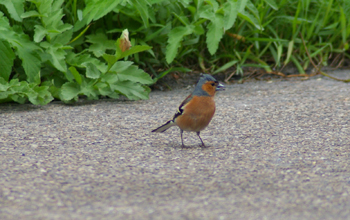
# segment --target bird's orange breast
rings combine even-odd
[[[202,130],[206,127],[207,127],[211,120],[215,112],[215,106],[214,97],[210,96],[194,96],[190,102],[186,104],[183,108],[184,109],[183,114],[175,119],[175,122],[179,128],[185,131],[193,131],[197,132]]]

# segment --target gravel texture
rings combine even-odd
[[[66,106],[58,101],[42,107],[12,104],[0,105],[0,219],[350,219],[350,85],[318,76],[305,81],[299,80],[284,81],[277,79],[228,85],[225,91],[216,95],[217,111],[211,123],[200,135],[208,148],[199,147],[200,142],[195,133],[184,133],[185,142],[190,148],[181,148],[180,131],[174,127],[164,133],[151,133],[150,131],[170,119],[181,102],[194,87],[164,92],[152,92],[149,100],[137,101],[125,101],[107,100]],[[350,79],[350,71],[342,71],[335,74]]]

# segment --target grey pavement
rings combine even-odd
[[[180,131],[174,127],[164,133],[151,133],[150,131],[170,119],[181,102],[190,92],[192,88],[161,92],[152,92],[149,100],[129,101],[106,100],[66,106],[58,101],[42,107],[12,104],[0,105],[0,219],[297,219],[350,219],[350,85],[318,76],[307,80],[285,80],[258,81],[228,85],[225,91],[218,93],[216,97],[217,110],[211,124],[200,134],[207,148],[199,147],[200,142],[195,133],[184,133],[185,142],[190,148],[181,148]],[[336,73],[350,79],[350,71]]]

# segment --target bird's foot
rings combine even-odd
[[[182,145],[182,149],[183,148],[187,149],[191,147],[184,145]]]

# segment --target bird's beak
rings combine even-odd
[[[224,85],[220,83],[219,83],[216,88],[216,91],[220,91],[225,90],[224,87]]]

